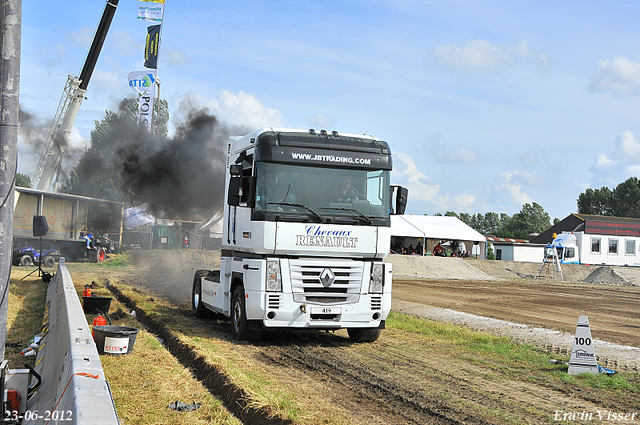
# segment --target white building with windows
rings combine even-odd
[[[640,219],[579,214],[572,214],[531,241],[539,243],[552,243],[555,237],[554,245],[560,246],[559,255],[563,263],[573,263],[597,265],[640,266]]]

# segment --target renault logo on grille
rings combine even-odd
[[[322,271],[319,277],[320,281],[323,285],[324,287],[328,287],[332,285],[335,279],[335,276],[331,269],[326,268]]]

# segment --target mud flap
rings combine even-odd
[[[263,324],[262,320],[248,320],[248,329],[251,331],[262,332],[266,330],[266,329]]]

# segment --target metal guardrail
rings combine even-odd
[[[38,350],[34,370],[41,376],[41,385],[35,389],[33,397],[28,401],[23,424],[71,424],[86,425],[119,424],[119,422],[110,389],[104,375],[98,352],[77,293],[63,258],[58,263],[58,271],[48,286],[43,327],[46,332]]]

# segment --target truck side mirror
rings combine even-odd
[[[392,191],[392,203],[395,204],[395,211],[392,212],[392,214],[399,215],[403,215],[405,212],[408,200],[408,189],[404,187],[400,186],[396,186],[392,185],[391,187]]]

